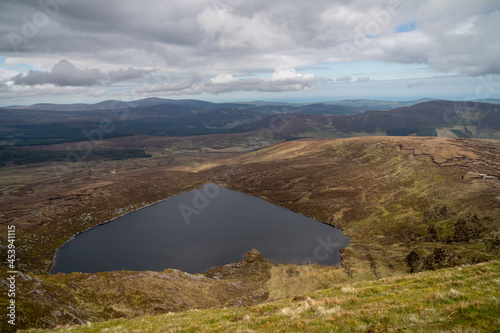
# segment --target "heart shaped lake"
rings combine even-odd
[[[106,223],[83,232],[64,244],[58,251],[51,273],[85,272],[90,273],[119,270],[146,270],[161,271],[167,268],[172,268],[191,273],[203,272],[213,267],[241,261],[244,253],[254,248],[260,251],[265,258],[273,262],[304,264],[309,262],[333,266],[341,262],[339,250],[349,245],[349,240],[341,230],[275,205],[254,196],[231,190],[212,184],[206,184],[203,188],[179,194],[155,204],[127,214]]]

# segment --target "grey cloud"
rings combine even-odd
[[[50,24],[39,27],[39,33],[21,48],[21,53],[35,54],[39,52],[60,53],[64,56],[71,52],[79,52],[95,59],[108,61],[110,50],[117,50],[120,62],[138,50],[143,54],[133,64],[140,66],[153,55],[164,60],[165,64],[184,70],[195,69],[203,72],[209,63],[225,70],[248,68],[248,73],[261,68],[263,57],[271,63],[264,69],[276,68],[285,53],[294,62],[286,66],[300,66],[305,58],[319,61],[327,54],[337,61],[345,60],[339,45],[351,45],[357,49],[352,60],[375,60],[408,63],[427,63],[439,71],[450,71],[456,68],[469,75],[478,75],[490,72],[499,73],[495,60],[500,47],[498,34],[500,22],[497,0],[487,0],[476,2],[462,0],[424,1],[413,2],[403,1],[382,2],[373,0],[341,1],[318,0],[313,2],[295,0],[257,1],[225,0],[175,1],[148,0],[139,3],[133,0],[90,0],[86,1],[71,1],[58,7],[57,12],[50,16]],[[21,2],[11,0],[0,14],[0,36],[12,32],[22,36],[23,17],[32,22],[34,13],[45,11],[37,2]],[[406,34],[396,34],[396,27],[414,21],[419,22],[417,31]],[[15,54],[7,38],[0,38],[0,51]],[[379,33],[372,37],[363,39],[374,26]],[[399,3],[399,9],[391,12],[389,3]],[[463,33],[471,32],[472,41],[467,39]],[[389,12],[386,18],[379,14]],[[242,60],[234,65],[234,59]],[[478,14],[479,19],[472,20]]]
[[[249,78],[229,80],[219,82],[215,79],[211,80],[204,84],[204,90],[215,93],[219,93],[233,91],[251,91],[272,92],[289,91],[312,90],[319,82],[327,82],[331,80],[323,77],[317,77],[313,74],[301,74],[292,69],[280,69],[275,71],[270,78]]]
[[[412,82],[408,82],[407,85],[408,88],[412,88],[414,87],[426,85],[425,84],[423,81],[410,81]]]
[[[179,82],[174,82],[162,81],[155,84],[144,84],[141,88],[136,90],[137,95],[142,96],[154,96],[162,94],[170,95],[191,94],[195,93],[194,89],[195,85],[201,82],[202,78],[196,74],[192,74],[190,79]]]
[[[359,82],[366,82],[370,81],[370,77],[362,76],[364,77],[360,77],[356,80]]]
[[[238,79],[229,74],[222,74],[203,83],[200,77],[194,76],[189,80],[182,81],[177,83],[163,82],[153,85],[146,85],[137,91],[138,94],[154,96],[155,94],[164,95],[197,94],[205,93],[218,94],[239,91],[279,92],[288,91],[296,91],[313,89],[317,83],[330,81],[329,79],[321,77],[317,77],[313,74],[301,74],[292,69],[285,70],[276,70],[270,78],[259,78],[253,77]]]
[[[84,2],[74,1],[69,5],[61,8],[60,23],[76,31],[86,31],[101,34],[105,32],[115,36],[127,36],[135,42],[142,40],[177,45],[194,45],[198,42],[199,28],[196,21],[196,17],[207,5],[207,1],[174,1],[150,0],[139,3],[134,0],[88,0]],[[108,38],[104,34],[98,37]]]
[[[124,81],[143,77],[143,76],[151,73],[155,71],[153,70],[148,70],[138,69],[130,67],[126,68],[128,69],[120,69],[115,71],[111,71],[107,73],[107,78],[108,76],[109,81],[114,82]]]
[[[296,91],[313,89],[317,83],[327,80],[323,78],[292,78],[275,80],[252,78],[245,79],[242,79],[231,82],[215,84],[209,81],[201,87],[202,92],[219,93],[224,93],[236,91],[248,91],[271,92]]]
[[[39,71],[29,70],[28,74],[18,74],[12,78],[14,84],[19,85],[34,86],[36,85],[51,84],[58,86],[92,86],[101,84],[105,77],[98,69],[79,69],[77,68],[67,60],[61,60],[53,67],[51,71]]]
[[[104,74],[98,68],[91,68],[79,69],[68,61],[64,59],[58,62],[50,71],[37,71],[31,70],[26,74],[21,73],[13,77],[12,80],[15,85],[32,86],[47,84],[51,84],[62,87],[67,86],[77,86],[86,87],[100,85],[106,83],[111,83],[139,78],[153,71],[147,70],[137,69],[130,67],[126,69],[121,69]]]
[[[18,98],[24,98],[44,96],[68,96],[81,94],[90,96],[98,93],[93,88],[89,87],[76,87],[66,86],[62,87],[49,85],[38,86],[36,90],[29,86],[12,86],[4,90],[0,88],[0,98],[12,98],[12,96],[16,96]]]
[[[347,82],[352,81],[352,77],[348,75],[344,76],[342,76],[338,78],[337,77],[337,81],[342,82]]]

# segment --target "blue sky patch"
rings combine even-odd
[[[35,69],[35,66],[30,65],[22,63],[20,63],[16,65],[18,66],[16,67],[29,70]]]
[[[415,30],[416,28],[416,22],[414,21],[408,23],[403,25],[400,25],[396,28],[396,32],[399,33],[409,32]]]

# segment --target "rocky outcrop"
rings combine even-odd
[[[259,262],[267,262],[267,261],[261,254],[258,250],[254,249],[252,249],[252,250],[245,253],[243,257],[244,259],[244,263],[249,264],[253,264]]]

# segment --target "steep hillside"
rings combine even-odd
[[[244,308],[209,309],[140,317],[129,320],[115,320],[99,323],[89,323],[79,326],[64,326],[54,330],[30,330],[30,332],[132,332],[182,332],[186,331],[213,332],[332,332],[464,332],[468,331],[487,332],[497,332],[500,325],[500,294],[498,286],[500,275],[500,264],[496,261],[488,263],[383,279],[377,281],[337,285],[331,288],[306,295]]]

